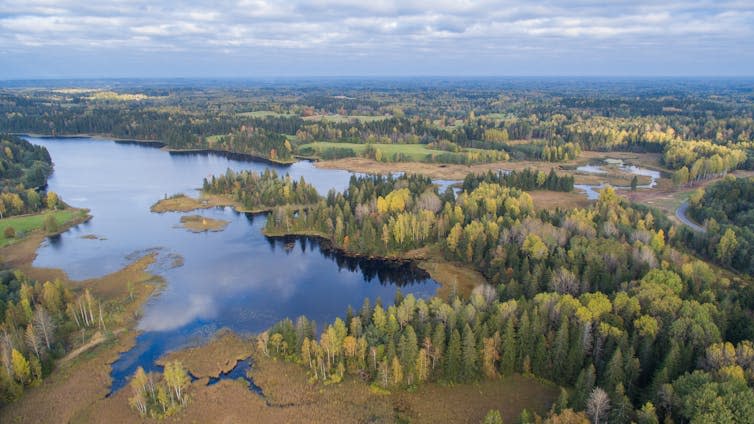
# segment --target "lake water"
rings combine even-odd
[[[438,284],[413,266],[346,258],[322,249],[316,240],[295,238],[290,240],[268,239],[261,234],[266,216],[239,214],[227,207],[190,212],[231,222],[223,232],[193,233],[177,227],[182,213],[151,214],[150,206],[166,195],[181,193],[196,195],[204,177],[224,173],[227,169],[260,171],[270,167],[297,179],[302,176],[324,195],[329,189],[344,190],[352,174],[346,171],[318,169],[309,162],[298,162],[288,167],[229,159],[216,154],[170,154],[157,148],[92,139],[56,139],[27,137],[30,142],[47,147],[55,165],[48,189],[59,193],[69,205],[90,209],[93,219],[41,244],[34,266],[62,268],[73,279],[80,280],[104,275],[116,271],[146,252],[157,251],[159,260],[150,270],[166,279],[167,286],[146,304],[138,326],[141,332],[133,349],[122,354],[112,366],[113,391],[123,387],[139,365],[150,371],[158,369],[154,362],[166,352],[202,343],[224,326],[241,333],[257,333],[284,318],[305,315],[322,324],[344,315],[347,305],[359,308],[365,298],[380,298],[390,304],[399,285],[403,292],[426,298],[434,294]],[[183,266],[173,266],[179,256],[184,260]],[[94,234],[98,239],[84,237]]]

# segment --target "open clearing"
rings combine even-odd
[[[79,209],[63,209],[65,210],[47,211],[38,214],[18,216],[0,219],[0,248],[17,241],[30,233],[34,231],[41,230],[44,226],[44,222],[48,214],[52,214],[57,222],[59,228],[64,228],[72,222],[79,219],[83,219],[86,215],[86,211]],[[5,237],[4,230],[11,226],[15,231],[17,237],[9,238]]]
[[[370,122],[379,121],[392,118],[390,115],[346,115],[333,114],[329,115],[314,115],[301,118],[306,121],[318,121],[338,123],[342,123],[354,121],[365,122]]]
[[[524,169],[534,169],[547,173],[554,169],[561,174],[573,174],[577,184],[598,184],[602,182],[607,182],[616,185],[629,185],[632,175],[613,172],[598,175],[580,173],[576,172],[576,167],[604,159],[619,159],[638,166],[658,170],[663,170],[659,165],[659,156],[655,154],[642,154],[619,152],[583,152],[579,159],[571,161],[557,162],[527,161],[502,161],[469,165],[455,164],[425,163],[420,161],[428,154],[441,152],[425,148],[427,145],[380,145],[400,150],[400,146],[418,157],[415,162],[378,162],[370,159],[358,157],[318,161],[315,165],[320,168],[333,169],[343,169],[353,172],[383,174],[401,172],[416,173],[426,175],[434,179],[451,180],[463,180],[468,173],[484,173],[488,171],[498,172],[503,170],[514,171],[520,171]],[[346,143],[327,143],[329,147],[343,147],[360,146],[362,152],[366,145]],[[639,177],[639,183],[644,185],[649,180]],[[410,149],[404,146],[417,146]]]
[[[238,113],[237,116],[250,117],[255,118],[278,117],[294,117],[295,115],[287,113],[283,113],[267,110],[261,110],[263,111],[258,111],[244,112]]]
[[[404,155],[412,161],[421,162],[429,155],[433,154],[448,153],[443,151],[428,149],[426,144],[377,144],[347,143],[325,142],[315,142],[306,144],[300,146],[300,149],[310,148],[320,153],[326,150],[331,149],[343,148],[352,149],[358,155],[362,154],[369,145],[378,150],[386,157],[391,157],[396,154],[400,154]]]

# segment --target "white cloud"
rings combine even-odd
[[[693,45],[714,46],[721,52],[753,54],[750,40],[754,38],[754,4],[748,1],[674,0],[660,2],[645,0],[607,2],[592,0],[554,0],[543,6],[524,1],[414,0],[399,1],[327,0],[302,1],[243,0],[151,2],[147,0],[92,2],[68,0],[6,0],[0,6],[0,49],[11,60],[51,47],[63,47],[92,53],[130,55],[145,52],[191,52],[209,55],[288,55],[291,62],[301,55],[389,57],[436,54],[473,54],[478,51],[503,57],[512,51],[561,52],[649,45],[672,51],[678,48],[693,49]]]

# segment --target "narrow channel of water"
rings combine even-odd
[[[242,379],[248,386],[249,390],[264,398],[264,393],[261,387],[257,386],[249,374],[252,365],[251,358],[247,358],[242,360],[237,361],[236,365],[229,371],[225,373],[221,373],[216,377],[210,377],[207,384],[208,386],[216,384],[223,380],[235,380]]]
[[[661,176],[659,171],[638,167],[634,165],[627,165],[621,160],[607,159],[603,161],[608,165],[615,166],[620,170],[629,174],[640,176],[646,176],[651,178],[649,184],[638,185],[637,188],[644,189],[651,189],[656,187],[657,183]],[[605,187],[605,183],[597,185],[583,184],[575,184],[574,188],[583,191],[586,195],[588,199],[593,200],[599,198],[599,191]],[[590,164],[577,167],[576,170],[580,172],[592,174],[603,175],[609,172],[604,166],[599,164]],[[615,189],[626,189],[629,187],[620,186],[616,186]]]

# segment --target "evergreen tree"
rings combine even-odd
[[[506,323],[505,332],[503,336],[502,347],[502,355],[500,363],[500,372],[504,375],[510,375],[516,370],[518,361],[517,358],[518,345],[515,334],[515,329],[513,319],[509,318]]]
[[[463,365],[462,378],[467,381],[475,379],[477,377],[478,373],[479,354],[477,349],[476,340],[474,333],[470,326],[466,323],[463,333]]]
[[[450,381],[457,381],[460,379],[462,371],[462,355],[461,336],[457,329],[453,329],[451,335],[448,346],[445,362],[445,378]]]
[[[571,406],[576,410],[585,410],[587,402],[594,388],[596,379],[596,373],[594,365],[590,363],[587,367],[583,368],[578,377],[574,388]]]

